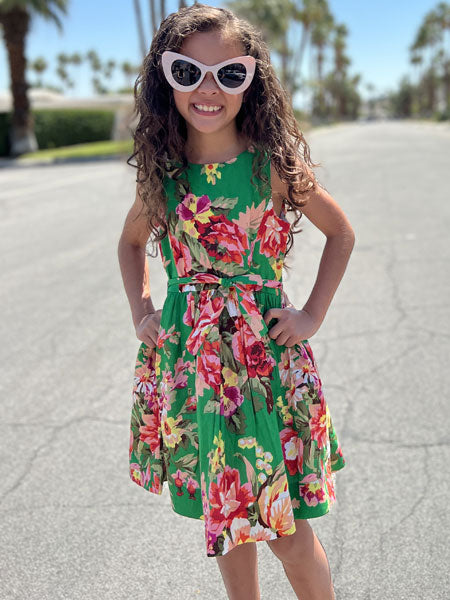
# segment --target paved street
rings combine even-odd
[[[135,170],[119,160],[0,169],[0,235],[3,276],[0,294],[1,443],[0,480],[0,600],[156,600],[226,599],[226,595],[215,559],[206,557],[202,522],[181,517],[172,511],[167,488],[161,497],[146,492],[128,479],[128,448],[133,370],[138,346],[117,260],[117,244],[127,211],[134,199]],[[356,233],[356,244],[346,272],[321,329],[310,341],[318,362],[323,388],[347,463],[337,474],[337,502],[328,515],[309,521],[327,550],[338,600],[443,600],[448,598],[449,466],[449,271],[450,185],[448,177],[450,126],[432,123],[370,122],[324,128],[307,135],[313,161],[324,164],[315,170],[319,179],[345,211]],[[291,271],[284,277],[287,293],[296,306],[301,307],[313,286],[325,237],[303,216],[303,232],[295,237]],[[262,600],[290,600],[295,598],[279,562],[264,543],[258,544]],[[150,259],[151,286],[155,307],[162,307],[166,282],[160,259]]]

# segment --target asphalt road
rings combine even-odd
[[[138,347],[117,261],[117,245],[125,215],[134,198],[135,170],[117,160],[0,169],[0,233],[2,266],[0,344],[1,393],[0,532],[0,598],[36,600],[226,599],[216,560],[205,555],[203,523],[173,514],[167,491],[159,497],[142,490],[128,478],[128,449],[133,369]],[[316,171],[320,180],[345,211],[356,233],[356,244],[346,272],[321,329],[310,341],[316,356],[326,396],[347,463],[337,475],[337,503],[325,517],[309,520],[327,550],[338,600],[441,600],[449,598],[449,383],[449,241],[450,213],[448,167],[450,132],[448,124],[373,122],[324,128],[308,135],[313,160],[324,165]],[[303,216],[304,232],[296,236],[293,269],[284,277],[287,293],[299,308],[307,298],[315,279],[325,237]],[[262,600],[286,600],[295,598],[279,562],[264,543],[258,544]],[[166,278],[159,258],[150,260],[152,294],[156,308],[163,306]]]

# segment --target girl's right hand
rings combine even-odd
[[[146,344],[150,348],[156,348],[158,334],[160,325],[162,309],[158,309],[153,313],[148,314],[143,317],[136,328],[136,334],[137,338]]]

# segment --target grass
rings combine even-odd
[[[133,153],[133,140],[116,141],[110,140],[83,144],[79,144],[50,149],[46,149],[24,154],[20,156],[19,161],[24,160],[28,161],[33,160],[43,160],[81,158],[91,158],[126,155],[129,156]]]

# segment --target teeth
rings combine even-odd
[[[194,104],[195,108],[202,111],[209,112],[215,112],[221,109],[221,106],[210,106]]]

